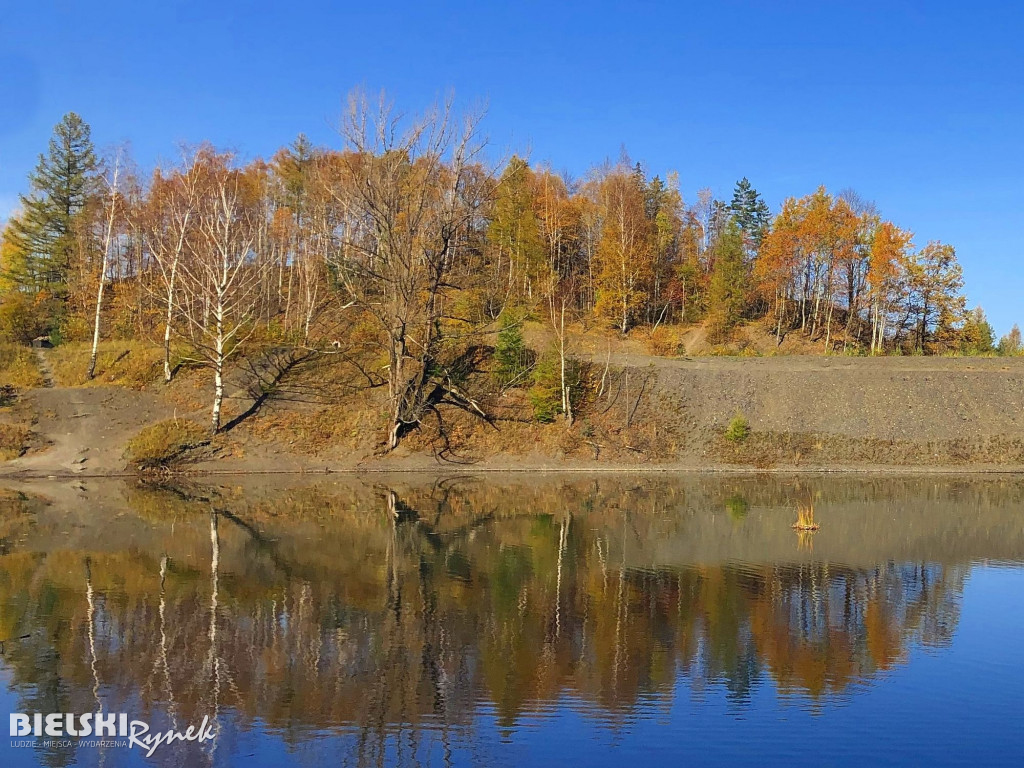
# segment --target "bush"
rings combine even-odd
[[[0,337],[6,340],[20,344],[28,344],[35,338],[43,334],[46,330],[34,301],[29,296],[17,291],[13,291],[4,295],[0,303]]]
[[[560,364],[557,356],[550,354],[541,358],[533,369],[533,385],[529,392],[529,399],[533,412],[535,420],[541,422],[552,422],[562,410],[562,402],[560,376]]]
[[[667,357],[679,354],[680,342],[676,329],[663,325],[661,325],[649,332],[646,341],[647,350],[653,355]]]
[[[742,413],[738,412],[730,421],[723,436],[728,440],[735,443],[741,443],[749,436],[750,432],[749,422]]]
[[[130,465],[141,471],[171,470],[188,460],[190,452],[209,443],[208,432],[195,422],[183,419],[169,419],[144,427],[126,446],[125,457]]]

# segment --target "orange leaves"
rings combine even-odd
[[[820,187],[813,194],[799,199],[789,198],[784,202],[782,210],[762,243],[756,273],[759,281],[769,294],[785,289],[791,283],[796,282],[797,273],[813,268],[829,271],[838,264],[857,258],[857,247],[864,221],[843,198],[833,198],[824,187]]]
[[[907,257],[907,252],[912,246],[912,233],[896,227],[893,223],[886,221],[878,225],[873,237],[870,252],[870,262],[868,276],[870,290],[877,296],[879,292],[884,291],[890,286]]]

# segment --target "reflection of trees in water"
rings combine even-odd
[[[433,493],[424,504],[383,490],[370,510],[365,499],[333,497],[314,490],[260,502],[214,500],[179,498],[172,506],[134,490],[130,499],[159,543],[94,551],[13,551],[0,558],[0,625],[8,637],[29,630],[32,638],[8,649],[6,659],[26,711],[95,711],[94,686],[111,712],[124,709],[164,727],[183,726],[229,707],[244,724],[256,717],[296,739],[305,726],[358,725],[356,748],[362,763],[377,764],[396,743],[415,744],[424,726],[436,727],[447,740],[451,730],[470,723],[481,702],[489,702],[503,728],[537,705],[569,694],[611,713],[625,713],[643,697],[670,695],[680,674],[697,686],[721,683],[741,706],[753,688],[770,678],[782,690],[823,698],[870,679],[904,660],[909,646],[947,644],[955,627],[966,567],[894,563],[858,569],[821,562],[640,568],[635,553],[645,551],[650,497],[639,491],[619,499],[596,495],[554,496],[550,507],[515,513],[499,500],[455,486]]]

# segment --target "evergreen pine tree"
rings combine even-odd
[[[741,230],[750,240],[755,248],[759,247],[771,219],[770,209],[757,191],[753,187],[745,176],[736,184],[733,197],[729,207],[731,213],[736,220]]]
[[[530,352],[525,343],[522,333],[520,319],[502,315],[501,329],[498,333],[494,357],[497,364],[496,376],[500,387],[506,387],[521,383],[525,371],[530,367]]]
[[[55,128],[46,155],[40,155],[36,168],[30,176],[31,192],[26,196],[21,196],[22,214],[12,220],[9,234],[13,247],[22,253],[25,261],[25,280],[31,281],[27,287],[36,290],[45,288],[58,295],[65,293],[75,251],[74,228],[76,218],[83,210],[89,198],[98,188],[97,162],[88,126],[76,113],[68,113]]]

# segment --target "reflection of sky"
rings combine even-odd
[[[521,718],[512,730],[502,728],[492,708],[481,703],[473,728],[423,729],[417,735],[388,739],[385,764],[443,764],[448,753],[453,765],[521,766],[536,765],[689,765],[712,766],[759,765],[799,766],[1020,765],[1024,749],[1024,730],[1019,719],[1024,709],[1024,667],[1017,652],[1024,633],[1024,567],[974,566],[965,585],[960,618],[951,646],[933,650],[911,644],[907,661],[872,679],[871,685],[850,687],[840,696],[811,700],[798,694],[779,695],[767,674],[750,692],[749,703],[738,709],[721,684],[706,683],[696,688],[688,677],[679,676],[673,698],[643,696],[633,712],[612,718],[581,700],[564,698]],[[321,732],[293,747],[257,726],[248,731],[227,727],[218,746],[217,765],[242,764],[259,766],[352,764],[359,735],[350,731]],[[13,766],[37,765],[34,751],[10,749],[5,735],[2,764]],[[106,765],[146,765],[138,751],[112,750],[106,755]],[[7,671],[1,671],[0,703],[7,712],[16,706]],[[96,751],[81,751],[77,764],[91,766],[100,763]],[[173,748],[164,748],[162,764],[173,764]]]

